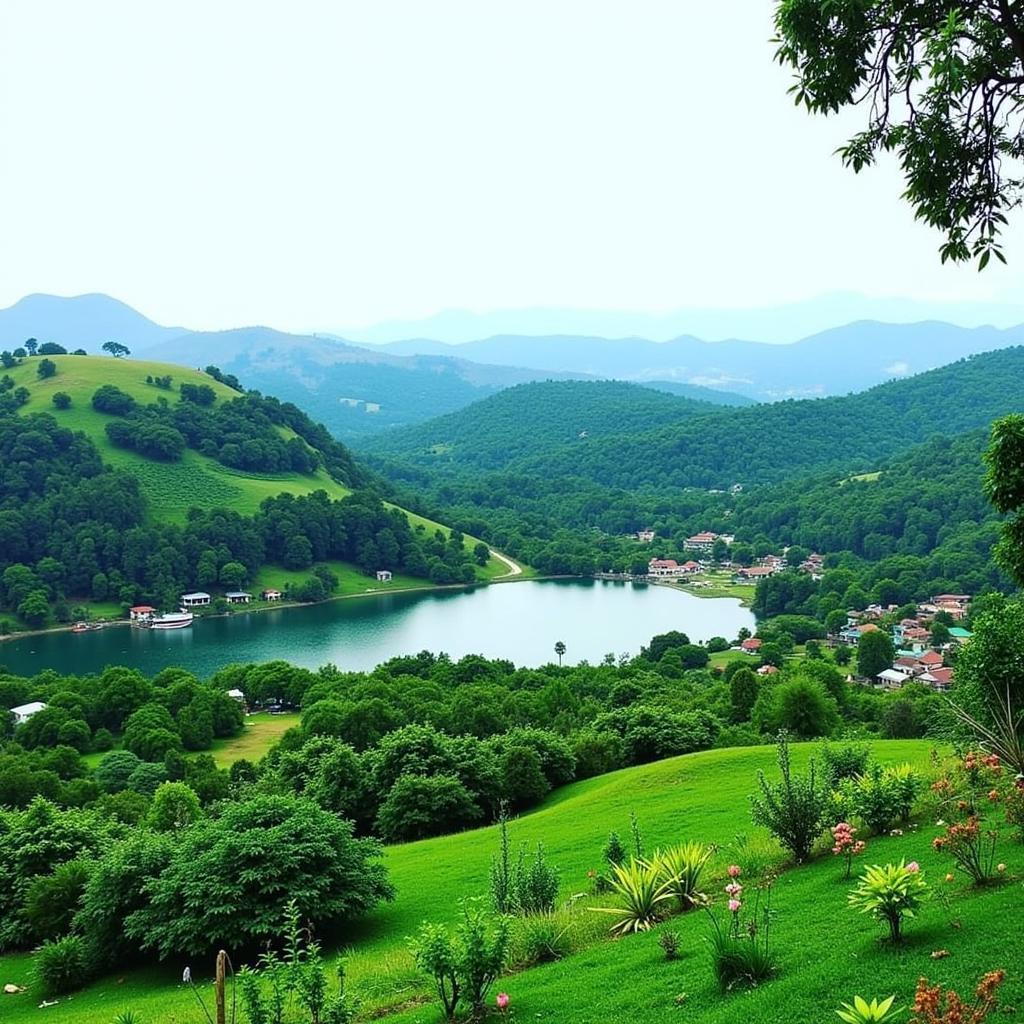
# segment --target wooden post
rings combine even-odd
[[[215,987],[216,1011],[216,1024],[226,1024],[226,1010],[225,989],[227,954],[223,949],[217,953],[216,964]]]

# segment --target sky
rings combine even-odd
[[[858,118],[813,119],[786,97],[790,74],[773,63],[770,2],[682,3],[677,0],[521,0],[515,4],[475,0],[301,0],[141,3],[137,0],[4,0],[0,6],[0,307],[32,292],[113,294],[161,322],[211,329],[258,322],[292,330],[336,330],[457,310],[581,309],[663,312],[691,307],[755,308],[789,303],[836,291],[912,299],[999,303],[1024,293],[1024,247],[1008,239],[1011,265],[984,273],[939,265],[939,237],[914,221],[893,165],[855,176],[832,153]]]

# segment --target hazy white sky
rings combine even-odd
[[[716,2],[571,0],[407,0],[238,0],[156,3],[139,0],[1,0],[0,22],[0,306],[31,292],[109,292],[164,322],[210,327],[260,322],[288,328],[339,328],[458,307],[479,310],[541,306],[650,310],[695,306],[772,305],[842,288],[875,295],[986,299],[1022,294],[1024,246],[1010,243],[1011,267],[980,276],[971,268],[940,268],[937,236],[914,223],[893,167],[854,177],[832,155],[845,125],[810,118],[786,97],[787,73],[772,63],[770,0]]]

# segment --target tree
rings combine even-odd
[[[503,779],[505,797],[514,810],[520,810],[539,802],[547,793],[551,787],[542,770],[540,758],[536,751],[529,747],[516,745],[508,748],[501,759],[500,773]]]
[[[393,842],[418,839],[464,828],[479,821],[482,814],[465,785],[454,775],[441,774],[430,777],[402,775],[391,788],[378,813],[377,826],[379,833],[386,841]]]
[[[126,750],[112,751],[104,756],[97,765],[94,771],[94,776],[97,782],[106,793],[116,793],[127,788],[129,779],[134,771],[142,762],[138,756]]]
[[[729,547],[725,540],[718,536],[713,543],[711,554],[712,560],[716,563],[721,563],[729,556]]]
[[[554,647],[554,651],[559,659],[559,665],[561,666],[563,657],[565,654],[567,649],[565,643],[561,641],[557,641]]]
[[[193,790],[184,782],[165,782],[156,789],[146,820],[148,826],[158,832],[178,831],[198,821],[202,816],[199,799]]]
[[[38,347],[38,355],[66,355],[67,351],[65,347],[55,342],[44,342]]]
[[[35,356],[38,348],[38,343],[36,338],[28,338],[24,344],[24,348],[29,356]]]
[[[71,396],[65,392],[59,391],[52,394],[52,404],[59,410],[66,410],[71,406],[72,402]]]
[[[759,681],[757,675],[751,669],[742,668],[733,673],[729,682],[732,713],[731,718],[733,722],[738,723],[748,720],[757,698],[759,687]]]
[[[314,928],[323,923],[345,925],[394,896],[376,841],[354,838],[352,823],[318,807],[313,801],[291,796],[261,796],[238,803],[228,802],[219,817],[202,820],[180,831],[166,867],[146,884],[148,904],[124,917],[124,932],[144,949],[156,951],[160,958],[203,953],[220,945],[254,947],[279,933],[287,904],[293,899],[302,919]]]
[[[56,364],[51,360],[47,358],[43,358],[37,365],[37,376],[41,379],[47,379],[53,377],[57,372]]]
[[[127,346],[115,341],[107,341],[101,346],[102,350],[116,358],[125,357],[130,355],[130,350]]]
[[[219,575],[221,584],[229,589],[236,590],[245,584],[248,576],[248,572],[245,566],[239,562],[235,561],[228,561],[221,567]]]
[[[868,679],[872,679],[886,669],[891,668],[895,654],[893,643],[888,633],[880,629],[868,631],[861,635],[857,647],[857,670],[859,675]]]
[[[36,589],[27,594],[18,606],[18,614],[24,619],[26,623],[34,628],[38,628],[44,625],[49,617],[50,609],[46,591],[42,589]]]
[[[1024,16],[1018,3],[1007,0],[975,0],[957,5],[913,0],[874,0],[870,3],[835,3],[824,0],[778,0],[775,11],[779,62],[796,70],[795,99],[814,113],[829,114],[856,105],[867,112],[867,125],[838,150],[845,165],[857,172],[875,163],[878,154],[896,150],[906,183],[904,197],[913,205],[917,218],[946,235],[940,251],[943,262],[977,258],[982,269],[993,255],[1004,260],[998,239],[1008,211],[1020,203],[1024,190],[1018,167],[1024,140]]]
[[[1001,538],[995,550],[997,560],[1014,577],[1018,584],[1024,586],[1024,415],[1014,414],[999,419],[993,424],[989,444],[983,456],[987,467],[984,485],[986,496],[996,510],[1007,517],[1001,527]]]

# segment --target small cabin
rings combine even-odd
[[[209,606],[211,602],[211,598],[210,594],[203,592],[194,592],[192,593],[184,594],[181,599],[181,605],[182,609],[188,609]]]
[[[16,727],[23,724],[40,711],[44,710],[47,706],[45,702],[35,701],[27,704],[11,708],[9,713],[13,716]]]
[[[391,571],[387,570],[378,570],[376,573],[376,578],[378,582],[382,582],[384,583],[391,582],[393,575]]]
[[[241,689],[235,688],[227,690],[227,696],[241,703],[245,704],[245,694]]]
[[[261,599],[268,602],[279,601],[282,599],[282,593],[280,590],[272,589],[266,589],[261,592]]]
[[[247,604],[252,601],[252,596],[249,592],[235,591],[225,593],[225,598],[229,604]]]
[[[142,622],[150,620],[154,615],[156,611],[155,607],[144,605],[139,605],[131,608],[129,612],[130,621],[135,622]]]

